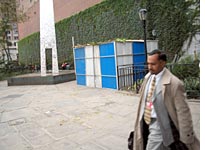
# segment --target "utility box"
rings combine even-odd
[[[76,76],[77,84],[79,85],[83,85],[91,87],[104,88],[118,89],[120,83],[118,77],[118,68],[122,66],[131,65],[141,65],[145,64],[145,59],[144,42],[141,40],[129,40],[131,41],[121,42],[115,41],[104,43],[97,45],[90,45],[74,48],[74,56]],[[158,48],[157,41],[147,41],[147,47],[151,50],[146,50],[149,51]]]

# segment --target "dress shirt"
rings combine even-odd
[[[144,97],[144,99],[145,101],[148,93],[148,90],[150,87],[151,82],[153,77],[155,76],[156,77],[156,81],[155,86],[156,87],[157,87],[158,84],[160,79],[161,79],[161,78],[163,74],[165,69],[164,68],[161,72],[156,75],[154,74],[152,74],[148,80],[146,87],[145,91],[146,90]],[[151,118],[157,118],[157,117],[154,107],[153,108],[151,114]],[[154,94],[152,96],[152,102],[154,100],[154,96],[155,94],[156,88],[155,89]]]

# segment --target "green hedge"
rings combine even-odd
[[[25,38],[18,42],[18,47],[19,59],[19,63],[22,65],[39,64],[40,62],[40,36],[39,32],[37,33],[35,33]]]

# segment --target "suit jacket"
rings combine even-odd
[[[182,82],[167,69],[165,67],[165,70],[161,78],[161,82],[162,88],[161,86],[162,97],[164,104],[171,119],[178,130],[179,132],[180,140],[188,146],[190,150],[200,150],[199,141],[195,136],[193,129],[192,117],[191,114],[189,107],[186,101],[186,96],[184,87]],[[139,92],[140,96],[140,101],[138,107],[136,121],[134,131],[134,150],[144,150],[144,143],[146,143],[147,142],[143,140],[143,134],[145,134],[145,132],[143,129],[143,125],[142,108],[144,107],[144,103],[145,103],[143,98],[146,84],[151,74],[149,72],[145,77],[140,90]]]

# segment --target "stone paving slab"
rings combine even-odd
[[[127,150],[127,139],[130,131],[133,130],[137,110],[138,101],[139,99],[137,95],[122,91],[118,91],[110,89],[93,88],[84,86],[80,86],[74,81],[53,85],[47,85],[7,86],[6,81],[0,81],[0,150],[72,150]],[[198,137],[200,137],[200,101],[189,101],[188,103],[191,109],[195,131]]]

